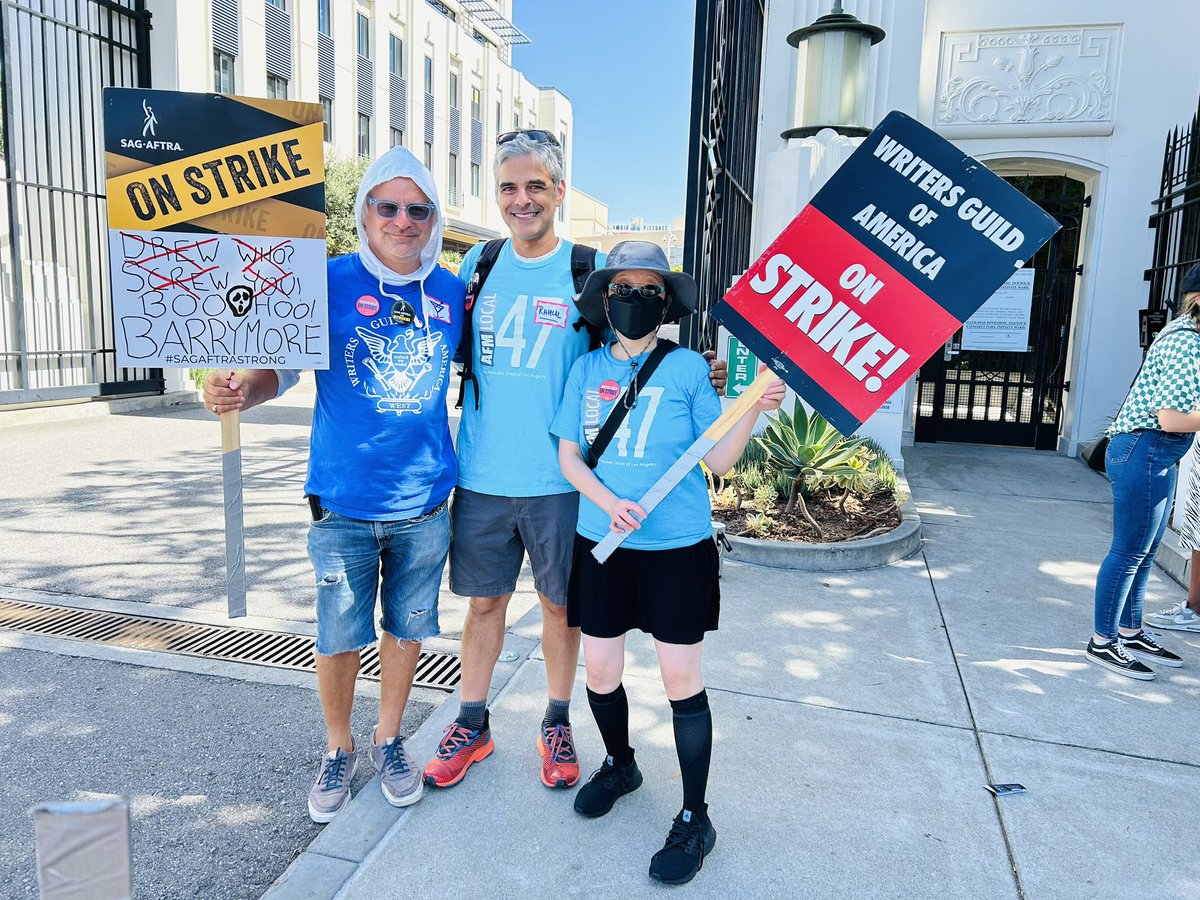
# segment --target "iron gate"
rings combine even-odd
[[[696,350],[715,348],[718,324],[708,313],[749,264],[756,145],[764,15],[762,0],[697,0],[684,261],[684,270],[694,275],[700,288],[698,312],[685,318],[680,329],[682,343]]]
[[[35,403],[61,399],[163,390],[162,370],[117,368],[107,268],[101,92],[104,86],[150,86],[149,19],[144,0],[0,0],[0,44],[3,54],[0,88],[0,299],[0,404]]]
[[[1175,310],[1179,281],[1189,268],[1200,261],[1200,106],[1187,127],[1173,129],[1167,138],[1159,199],[1153,202],[1155,209],[1148,223],[1155,233],[1153,264],[1144,275],[1150,284],[1149,308]]]
[[[914,439],[921,442],[939,441],[994,444],[1056,450],[1062,419],[1063,396],[1069,385],[1066,379],[1067,348],[1070,336],[1082,212],[1091,199],[1084,196],[1084,184],[1066,176],[1024,176],[1005,179],[1062,224],[1062,229],[1033,258],[1034,279],[1030,315],[1029,340],[1027,352],[961,350],[961,331],[920,369],[917,384],[917,405]]]

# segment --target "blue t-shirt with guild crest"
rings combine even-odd
[[[315,371],[317,394],[313,417],[306,493],[320,496],[322,504],[341,515],[364,520],[394,520],[419,516],[444,502],[457,481],[457,467],[449,429],[446,398],[451,374],[451,362],[461,335],[464,292],[463,283],[439,265],[423,283],[431,314],[427,329],[394,323],[390,314],[397,297],[408,302],[419,320],[422,316],[421,285],[414,283],[381,291],[379,281],[368,273],[355,253],[328,261],[330,369]]]
[[[574,490],[559,469],[557,440],[549,431],[572,364],[589,351],[587,329],[574,327],[581,318],[574,303],[574,284],[570,265],[573,245],[564,239],[553,253],[537,259],[524,259],[514,252],[510,241],[504,244],[473,306],[473,371],[480,385],[477,411],[474,385],[467,385],[458,435],[459,485],[475,492],[504,497],[527,497],[566,493]],[[468,252],[459,271],[461,280],[469,281],[484,246],[481,242]],[[604,266],[605,254],[596,254],[596,268]]]
[[[637,501],[721,414],[721,403],[711,383],[709,363],[696,352],[677,347],[661,360],[593,470],[601,482],[619,497]],[[620,403],[632,377],[631,361],[615,359],[608,346],[581,357],[572,367],[560,407],[551,427],[555,436],[577,442],[585,455],[616,403]],[[706,481],[699,467],[695,465],[622,545],[633,549],[658,550],[690,546],[711,535],[711,510]],[[610,531],[610,517],[581,493],[577,531],[585,537],[598,542]],[[638,357],[643,363],[650,353]]]

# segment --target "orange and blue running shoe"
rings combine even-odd
[[[440,788],[447,788],[459,783],[473,763],[483,760],[493,752],[494,744],[490,735],[490,727],[487,718],[480,729],[472,729],[456,721],[447,726],[434,758],[425,766],[424,779],[427,784]]]
[[[573,742],[570,724],[557,724],[544,727],[538,739],[538,749],[542,759],[541,781],[547,788],[568,788],[574,786],[580,778],[580,768]]]

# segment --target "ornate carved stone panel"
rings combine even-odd
[[[942,133],[952,137],[977,137],[1061,135],[1105,135],[1112,134],[1116,83],[1121,47],[1121,25],[1073,26],[942,33],[933,125]]]

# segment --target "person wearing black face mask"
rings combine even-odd
[[[582,628],[589,703],[605,744],[606,760],[575,797],[575,810],[586,818],[606,815],[618,799],[643,783],[629,740],[628,702],[622,683],[625,634],[634,628],[652,634],[671,710],[683,788],[683,803],[662,849],[653,855],[648,874],[663,883],[680,884],[693,879],[717,838],[705,801],[712,742],[712,721],[701,675],[701,648],[705,633],[717,628],[719,607],[716,551],[711,532],[711,511],[704,477],[697,466],[647,515],[632,498],[641,497],[721,413],[720,402],[708,379],[708,363],[698,354],[658,338],[658,328],[696,309],[697,288],[690,276],[671,271],[661,248],[649,242],[629,241],[615,245],[604,268],[591,273],[575,305],[591,323],[613,329],[614,341],[575,362],[551,430],[559,439],[559,461],[564,475],[582,494],[566,605],[569,626]],[[705,464],[716,474],[727,472],[744,450],[759,412],[779,407],[786,388],[777,379],[762,398],[705,457]],[[594,560],[590,550],[611,530],[632,533],[603,565]],[[604,425],[615,410],[621,424]]]

